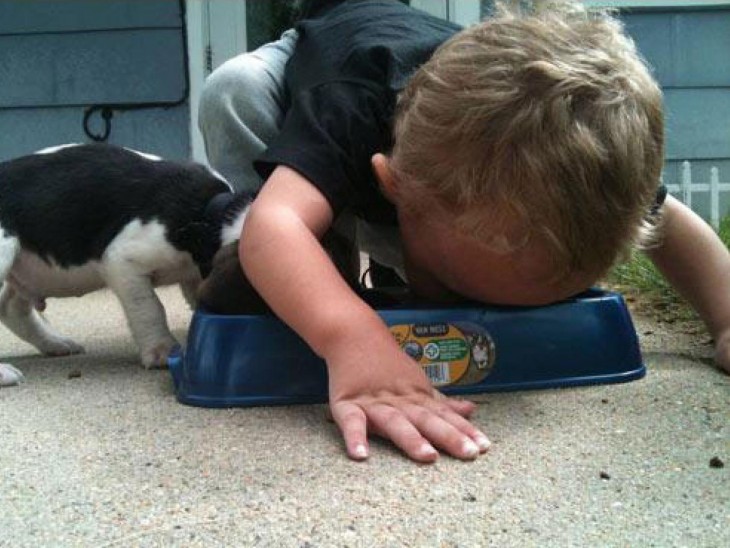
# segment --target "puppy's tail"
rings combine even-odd
[[[20,250],[20,243],[17,237],[7,233],[0,224],[0,286],[2,284],[11,269]]]

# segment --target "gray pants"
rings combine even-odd
[[[278,41],[263,45],[257,50],[240,55],[225,62],[208,77],[201,96],[198,121],[204,140],[207,157],[210,165],[226,177],[236,190],[254,191],[259,189],[263,182],[253,168],[252,161],[264,152],[270,142],[278,133],[284,118],[284,69],[295,48],[298,32],[292,29],[285,32]]]

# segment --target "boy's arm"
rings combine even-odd
[[[730,252],[709,225],[682,203],[671,196],[667,196],[663,209],[665,224],[663,237],[660,247],[648,251],[647,253],[654,263],[681,295],[695,308],[706,324],[715,341],[716,363],[726,371],[730,373]]]
[[[271,175],[252,206],[245,223],[239,249],[242,265],[251,282],[279,317],[297,332],[328,365],[330,406],[334,418],[344,436],[348,453],[352,458],[361,459],[368,456],[367,431],[389,438],[415,460],[432,462],[437,456],[434,445],[459,458],[473,458],[490,444],[465,418],[475,408],[471,403],[445,398],[434,390],[420,367],[400,349],[391,333],[376,313],[357,296],[340,276],[318,241],[332,223],[333,212],[326,199],[315,187],[294,170],[280,166]]]

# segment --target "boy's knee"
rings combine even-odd
[[[200,124],[202,128],[206,123],[218,121],[221,116],[230,116],[232,112],[245,112],[256,105],[257,100],[265,91],[267,73],[259,60],[249,54],[244,54],[226,62],[219,67],[206,79],[201,95],[199,107]]]

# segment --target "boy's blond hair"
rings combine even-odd
[[[557,276],[571,271],[604,272],[619,256],[649,233],[647,218],[657,192],[663,161],[663,121],[661,92],[619,22],[605,13],[590,13],[572,2],[552,2],[526,15],[502,6],[494,17],[462,31],[441,46],[424,66],[414,75],[398,100],[391,165],[399,182],[399,204],[426,215],[431,206],[452,213],[457,227],[476,235],[494,249],[515,250],[537,237],[549,245]],[[514,221],[524,229],[515,234],[514,226]]]

